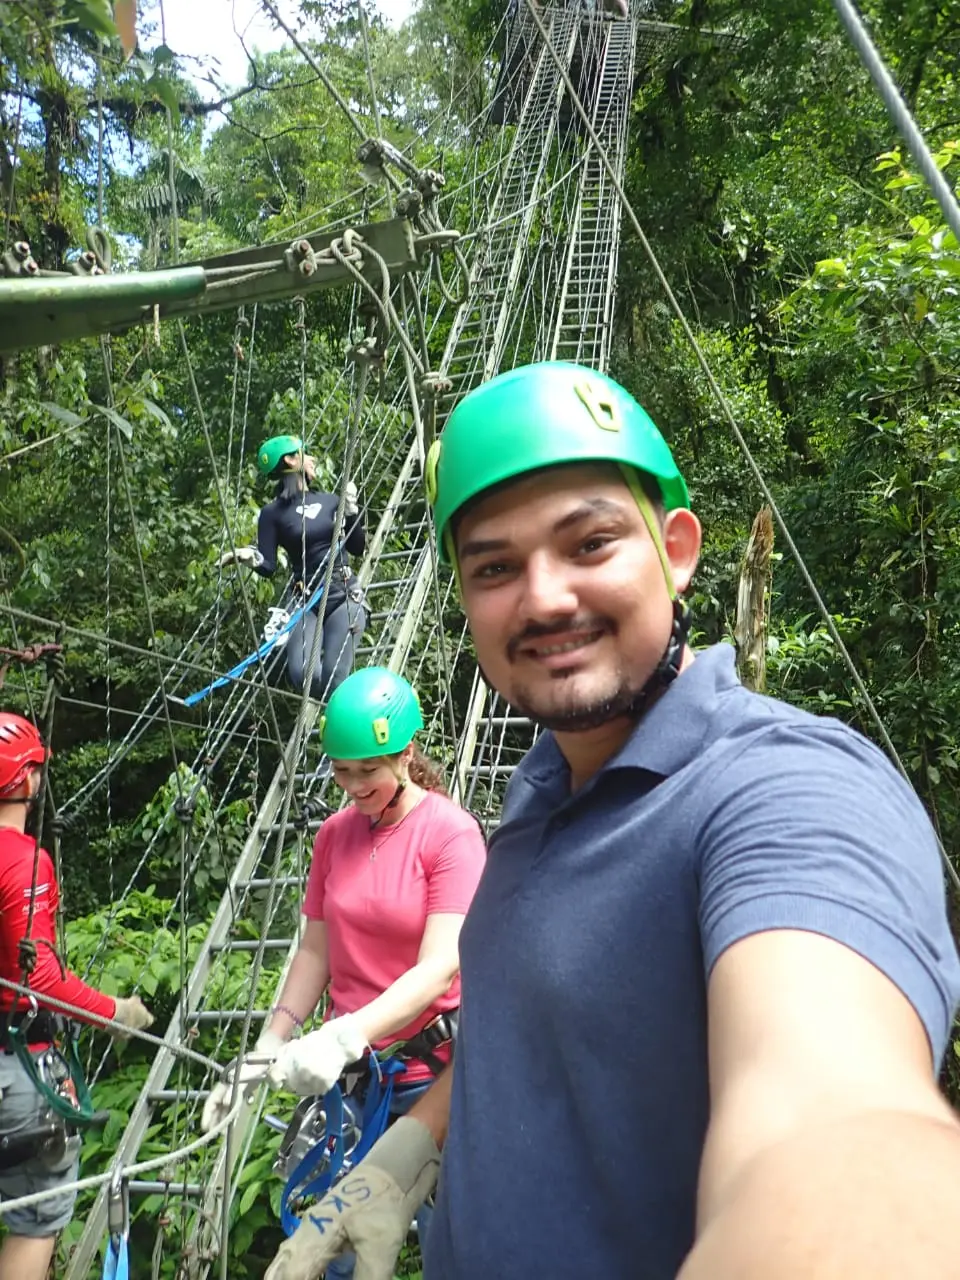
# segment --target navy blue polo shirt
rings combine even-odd
[[[719,646],[701,653],[644,718],[619,754],[573,796],[565,763],[551,734],[542,736],[511,780],[501,825],[492,837],[485,871],[461,936],[462,1005],[449,1138],[444,1151],[438,1199],[426,1246],[426,1280],[580,1280],[588,1274],[618,1280],[672,1280],[693,1242],[698,1168],[708,1120],[706,982],[719,954],[740,938],[777,927],[814,931],[845,943],[887,974],[918,1010],[939,1063],[960,991],[960,964],[947,925],[939,850],[919,800],[873,744],[833,719],[821,719],[745,690],[735,677],[733,649]]]

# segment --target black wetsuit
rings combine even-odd
[[[261,510],[258,527],[258,549],[262,559],[253,568],[262,576],[271,576],[276,570],[278,548],[282,547],[288,556],[294,577],[309,593],[322,583],[332,539],[339,497],[325,492],[305,491],[288,496],[281,494]],[[342,547],[336,560],[324,614],[321,650],[311,676],[311,694],[319,700],[330,694],[352,670],[355,645],[367,623],[360,585],[347,560],[347,554],[361,555],[366,545],[362,515],[347,517],[343,524]],[[303,687],[321,601],[291,631],[286,650],[288,677],[297,690]]]
[[[294,578],[312,590],[323,579],[319,572],[330,549],[338,502],[337,495],[322,492],[306,491],[289,498],[278,497],[261,509],[258,527],[258,548],[263,560],[254,568],[263,576],[270,576],[276,571],[278,547],[282,547],[289,558]],[[343,602],[347,592],[357,581],[348,564],[346,554],[361,555],[365,548],[365,532],[362,516],[345,518],[343,544],[331,583],[328,610]],[[306,565],[303,558],[304,545],[306,550]]]

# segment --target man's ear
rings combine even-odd
[[[663,532],[664,548],[672,570],[675,586],[679,595],[685,593],[691,582],[698,562],[702,539],[702,532],[699,520],[689,509],[679,508],[668,513],[664,519]]]

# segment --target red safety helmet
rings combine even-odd
[[[37,730],[31,722],[16,714],[8,712],[0,712],[0,797],[7,796],[19,787],[33,768],[43,765],[50,753],[43,743]]]

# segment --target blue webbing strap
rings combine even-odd
[[[310,1197],[321,1198],[340,1177],[359,1163],[385,1131],[388,1124],[395,1077],[406,1069],[406,1063],[394,1056],[382,1063],[371,1054],[371,1072],[363,1109],[361,1136],[348,1160],[344,1156],[343,1123],[344,1109],[343,1096],[337,1084],[324,1096],[325,1131],[322,1139],[302,1158],[289,1177],[281,1197],[281,1224],[286,1235],[291,1236],[299,1226],[301,1219],[290,1208],[290,1201]]]
[[[207,697],[211,693],[243,675],[255,663],[267,657],[277,646],[280,639],[291,632],[301,619],[317,605],[323,595],[323,583],[321,582],[302,605],[294,611],[285,624],[268,640],[224,674],[200,690],[182,699],[174,699],[188,707],[192,707]],[[316,572],[320,573],[325,567],[330,556],[329,551],[323,558]],[[342,540],[337,544],[336,555],[340,555],[344,545]]]
[[[106,1253],[103,1274],[103,1280],[129,1280],[129,1266],[128,1239],[126,1234],[119,1236],[108,1236]]]

